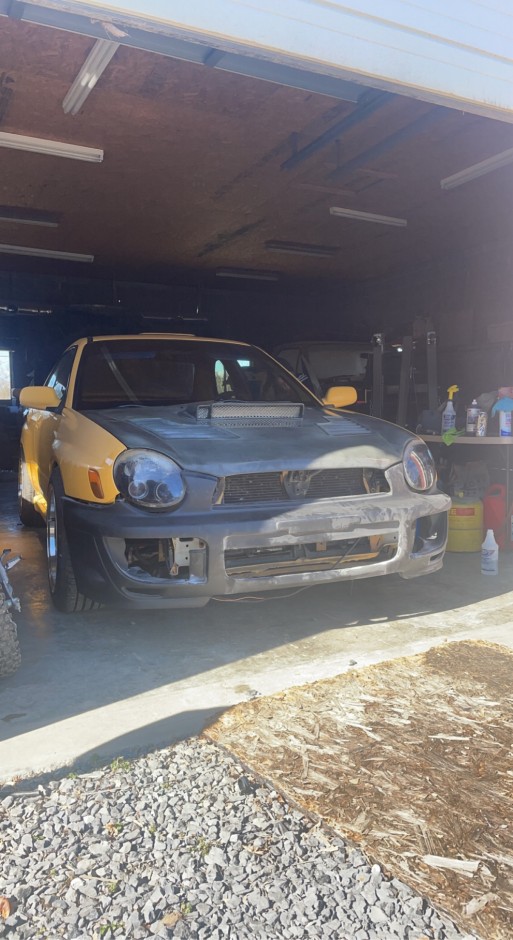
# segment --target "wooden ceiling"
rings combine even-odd
[[[244,77],[122,46],[77,116],[64,115],[61,102],[95,41],[81,35],[0,19],[0,130],[105,149],[104,162],[98,165],[0,148],[0,204],[59,213],[60,225],[52,230],[0,220],[0,242],[95,255],[94,266],[0,255],[0,269],[110,275],[157,280],[213,278],[218,268],[242,268],[278,272],[283,278],[331,280],[377,278],[436,258],[513,237],[511,199],[513,167],[506,167],[449,192],[441,191],[440,179],[513,146],[513,126],[404,98],[362,89],[363,98],[355,104]],[[408,219],[406,229],[332,217],[328,212],[332,205]],[[327,258],[274,253],[265,246],[270,240],[336,248]],[[317,140],[312,152],[303,149]]]

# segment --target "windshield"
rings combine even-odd
[[[308,358],[314,371],[319,379],[331,379],[338,378],[360,380],[365,377],[367,366],[368,352],[342,345],[330,344],[325,346],[313,346],[307,349]],[[333,380],[331,384],[337,384]]]
[[[235,400],[247,402],[299,402],[311,406],[317,403],[302,385],[264,353],[251,347],[214,341],[170,340],[155,337],[117,340],[95,341],[84,347],[78,370],[73,406],[78,410],[85,410],[126,406],[166,406],[218,400]]]

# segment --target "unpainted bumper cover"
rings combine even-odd
[[[213,508],[208,512],[149,513],[121,500],[106,506],[81,503],[69,498],[64,498],[64,519],[78,587],[85,595],[100,602],[127,607],[177,607],[204,606],[212,597],[305,587],[334,581],[373,577],[395,573],[407,579],[434,572],[441,567],[447,539],[447,516],[451,501],[443,493],[414,494],[407,490],[397,495],[388,494],[320,501],[295,507],[283,506]],[[230,577],[225,568],[225,552],[346,539],[365,539],[370,536],[393,537],[396,545],[395,556],[369,564],[354,564],[336,569],[295,572],[266,577]],[[109,547],[113,539],[168,539],[185,537],[206,542],[205,576],[185,581],[149,577],[142,582],[118,563]],[[422,538],[430,530],[420,521],[429,517],[435,520],[435,539]]]

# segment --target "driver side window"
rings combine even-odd
[[[69,382],[72,367],[76,352],[76,346],[65,352],[47,379],[45,385],[54,389],[59,398],[62,399],[66,393]]]

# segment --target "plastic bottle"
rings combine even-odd
[[[512,411],[503,411],[501,410],[499,414],[500,418],[500,437],[512,437]]]
[[[477,427],[477,418],[480,410],[476,399],[473,399],[471,406],[468,407],[466,413],[466,433],[470,435],[475,435]]]
[[[485,575],[498,575],[498,559],[499,549],[492,529],[488,529],[481,548],[481,573]]]
[[[453,402],[453,396],[459,389],[457,385],[453,385],[448,388],[448,401],[442,413],[442,434],[447,431],[455,427],[456,421],[456,413]]]

